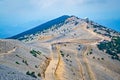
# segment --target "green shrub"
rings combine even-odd
[[[20,56],[16,54],[17,58],[18,57]]]
[[[88,56],[88,53],[87,54]]]
[[[68,57],[70,55],[68,54],[65,56]]]
[[[94,59],[95,59],[94,55],[93,58]]]
[[[101,58],[101,60],[104,60],[104,58]]]
[[[89,54],[92,54],[92,52],[91,50]]]
[[[64,57],[64,55],[63,51],[60,50],[61,56]]]
[[[38,76],[41,77],[41,75],[42,74],[38,73]]]
[[[31,76],[35,78],[37,78],[37,75],[36,77],[35,72],[31,72]]]
[[[16,62],[16,64],[21,64],[18,62]]]
[[[69,61],[67,58],[66,61]]]
[[[28,67],[28,64],[26,60],[22,60],[22,62],[26,64]]]
[[[72,74],[75,75],[75,73]]]
[[[31,50],[30,53],[35,57],[37,57],[37,55],[41,55],[41,52],[39,51]]]
[[[38,51],[36,52],[38,53],[36,54],[41,55],[42,52]]]
[[[35,64],[35,68],[38,68],[37,64],[36,66]]]
[[[64,57],[64,55],[65,54],[61,53],[62,57]]]
[[[70,62],[72,63],[71,59]]]
[[[67,46],[65,43],[64,46]]]
[[[100,60],[100,58],[96,58],[99,60]]]
[[[91,49],[89,53],[90,54],[92,54],[93,49]]]
[[[37,57],[36,51],[34,50],[30,51],[30,53],[35,57]]]
[[[28,71],[25,73],[28,75],[30,75],[30,72]]]
[[[32,77],[37,78],[37,75],[36,77],[35,72],[31,72],[31,74],[28,70],[26,73],[26,75],[28,75]]]
[[[60,53],[62,53],[64,52],[60,50]]]

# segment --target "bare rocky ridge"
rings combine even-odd
[[[58,24],[54,25],[50,28],[42,31],[35,34],[27,35],[23,36],[26,38],[21,41],[8,39],[1,39],[0,42],[0,80],[22,80],[20,79],[27,80],[119,80],[120,78],[120,62],[116,60],[111,59],[110,55],[98,49],[97,44],[105,40],[110,41],[113,35],[114,36],[120,36],[120,34],[117,32],[111,30],[98,24],[84,19],[80,19],[74,16],[67,18],[62,24]],[[100,26],[102,27],[97,27]],[[7,76],[6,78],[4,77]]]

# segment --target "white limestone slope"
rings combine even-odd
[[[96,45],[100,42],[104,40],[110,40],[111,38],[102,34],[99,34],[95,32],[94,31],[95,28],[93,28],[92,24],[88,23],[83,19],[80,19],[74,16],[72,16],[65,21],[63,25],[57,28],[54,28],[58,26],[56,25],[55,25],[50,29],[43,31],[45,32],[38,33],[35,35],[30,35],[30,37],[29,38],[22,41],[6,39],[0,39],[0,80],[22,80],[20,79],[27,80],[119,80],[120,78],[120,62],[115,60],[112,60],[109,56],[109,55],[99,50]],[[36,56],[29,51],[33,51],[31,50],[39,51],[40,53],[41,54],[36,53],[35,52]],[[33,72],[34,76],[29,75]],[[120,35],[115,33],[114,35]],[[27,73],[29,70],[29,74]],[[92,53],[89,52],[93,51],[92,52]]]

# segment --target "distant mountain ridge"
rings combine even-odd
[[[21,33],[11,37],[8,38],[11,39],[17,39],[26,35],[33,34],[37,33],[38,31],[42,31],[47,29],[53,26],[54,25],[62,23],[68,18],[71,16],[65,15],[64,15],[60,17],[55,19],[42,24],[36,27]]]
[[[34,35],[35,37],[36,33],[38,36],[40,32],[41,34],[41,32],[44,33],[44,31],[50,29],[54,26],[55,26],[54,29],[55,27],[58,28],[67,24],[70,22],[71,22],[76,25],[73,26],[76,26],[77,24],[86,23],[88,24],[87,28],[90,29],[91,29],[98,34],[105,35],[103,36],[113,37],[111,35],[115,33],[117,35],[119,35],[120,33],[114,30],[103,26],[99,24],[94,22],[94,21],[89,20],[89,18],[82,19],[75,16],[72,16],[64,15],[62,16],[47,22],[40,25],[38,25],[38,26],[26,31],[11,37],[7,38],[8,39],[14,39],[23,40],[29,38],[27,37],[31,37],[32,40]],[[73,18],[75,19],[71,20],[73,19],[70,20],[68,19]]]

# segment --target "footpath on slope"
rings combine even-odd
[[[8,53],[0,53],[0,56],[2,56],[6,54],[10,54],[16,50],[16,48],[13,49],[6,52]]]
[[[45,72],[45,80],[56,80],[55,73],[56,68],[57,68],[59,57],[59,55],[57,51],[58,51],[56,46],[54,45],[52,45],[51,48],[51,56],[52,58],[50,62],[48,67],[47,68]]]
[[[89,62],[86,56],[87,53],[90,49],[89,45],[88,47],[87,45],[83,53],[82,54],[83,58],[82,58],[86,68],[86,70],[88,74],[90,80],[96,80],[93,72],[90,65],[89,66]]]

